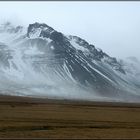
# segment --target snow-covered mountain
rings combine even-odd
[[[0,94],[10,94],[22,96],[29,96],[53,98],[78,99],[88,100],[117,101],[140,102],[140,62],[135,58],[129,58],[126,60],[118,60],[115,58],[108,55],[100,49],[97,49],[94,45],[90,44],[83,39],[79,37],[70,35],[65,35],[62,33],[55,30],[51,27],[45,24],[36,23],[30,24],[27,29],[21,26],[13,26],[10,22],[0,25]]]

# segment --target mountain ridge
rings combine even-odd
[[[12,27],[11,24],[6,24],[6,28],[4,25],[4,29],[0,28],[0,32],[1,36],[0,42],[3,42],[3,45],[0,45],[0,52],[1,56],[0,69],[1,73],[4,73],[5,81],[9,83],[14,80],[15,84],[14,86],[9,85],[12,90],[18,85],[19,87],[24,86],[25,90],[21,91],[17,90],[20,94],[27,95],[31,96],[29,92],[32,92],[32,96],[39,96],[46,97],[47,95],[59,98],[80,98],[87,99],[96,100],[97,98],[111,100],[111,99],[132,101],[131,100],[139,100],[139,96],[138,92],[140,91],[139,80],[134,79],[138,77],[128,77],[128,70],[130,66],[125,66],[126,62],[122,63],[115,58],[111,57],[100,49],[96,49],[96,47],[83,39],[77,36],[73,36],[71,35],[67,36],[62,33],[57,31],[44,23],[35,22],[35,23],[29,25],[25,31],[22,26]],[[9,57],[6,57],[6,51],[7,50],[9,51]],[[57,90],[60,91],[60,95],[56,94]],[[3,46],[7,44],[10,46],[5,47]],[[70,91],[71,87],[73,87],[73,91]],[[49,93],[44,93],[47,89]],[[7,65],[6,68],[1,65]],[[8,34],[4,34],[5,31]],[[2,47],[6,49],[2,49]],[[6,38],[11,37],[8,39]],[[30,84],[33,83],[34,85]]]

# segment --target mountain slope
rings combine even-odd
[[[55,30],[51,27],[43,23],[43,24],[38,23],[30,24],[27,29],[21,26],[14,27],[11,23],[7,23],[0,26],[0,80],[0,89],[2,93],[8,94],[12,93],[17,95],[32,96],[40,97],[57,98],[77,99],[92,100],[101,100],[136,101],[140,101],[139,93],[140,89],[140,81],[137,76],[138,75],[130,76],[132,69],[129,69],[129,63],[124,61],[119,61],[115,58],[111,57],[99,49],[96,49],[95,46],[90,44],[83,39],[79,37],[71,35],[67,36]]]

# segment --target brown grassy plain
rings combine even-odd
[[[41,99],[11,96],[2,96],[1,94],[0,99],[0,138],[60,138],[58,139],[65,138],[74,138],[76,139],[81,138],[85,138],[85,139],[89,138],[93,139],[94,138],[128,138],[140,138],[140,104],[115,103],[88,102],[80,101],[53,100],[45,99]]]

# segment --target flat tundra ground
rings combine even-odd
[[[4,96],[0,96],[0,138],[66,138],[92,138],[90,139],[97,138],[140,138],[140,105],[138,104],[109,103],[93,102],[76,101],[56,100],[28,98],[24,97]]]

